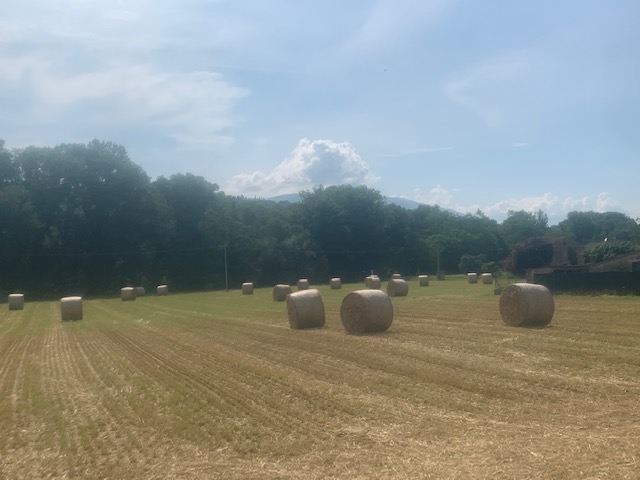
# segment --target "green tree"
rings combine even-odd
[[[465,254],[460,258],[458,267],[460,272],[474,272],[481,273],[483,269],[482,267],[486,262],[486,255],[482,254],[475,255]]]
[[[22,173],[22,184],[30,193],[31,201],[43,225],[38,264],[39,284],[51,292],[78,291],[89,294],[115,289],[124,283],[133,281],[145,260],[145,254],[151,246],[148,241],[154,237],[148,232],[153,222],[152,204],[148,178],[139,166],[130,161],[124,148],[112,143],[95,140],[87,144],[64,144],[51,148],[30,147],[15,154]],[[147,254],[146,261],[152,260]]]
[[[434,234],[426,237],[426,242],[428,249],[436,260],[436,273],[439,279],[444,272],[441,269],[441,261],[442,255],[446,248],[451,247],[455,240],[452,236],[447,235],[443,234]]]
[[[595,242],[602,242],[606,239],[612,242],[626,242],[624,241],[636,242],[640,242],[640,227],[636,221],[624,214],[617,212],[613,212],[599,213],[590,211],[586,212],[579,212],[575,211],[569,213],[566,219],[558,224],[560,231],[567,235],[584,244]]]
[[[312,191],[301,192],[301,215],[300,220],[303,226],[309,233],[318,251],[318,256],[326,259],[327,275],[354,280],[361,277],[372,269],[377,270],[383,267],[381,259],[385,254],[382,250],[385,218],[384,211],[385,204],[383,196],[377,191],[364,186],[342,185],[316,188]]]
[[[42,224],[32,204],[29,193],[24,187],[17,185],[0,186],[0,272],[0,289],[12,291],[26,290],[29,286],[29,280],[33,277],[30,265],[31,256],[37,253],[42,229]]]
[[[517,211],[510,210],[507,217],[502,223],[500,227],[501,233],[507,244],[512,247],[517,243],[531,237],[544,237],[548,230],[548,218],[546,214],[539,209],[536,213],[528,212],[523,210]]]
[[[175,285],[174,289],[200,289],[224,285],[224,248],[229,242],[229,230],[221,201],[218,195],[218,186],[201,177],[190,174],[175,174],[168,178],[160,177],[152,185],[154,191],[166,209],[164,215],[171,219],[170,227],[164,230],[164,236],[159,249],[157,271],[159,279]]]
[[[15,164],[12,152],[6,149],[4,140],[0,139],[0,186],[15,184],[19,179],[19,170]]]
[[[594,247],[585,249],[584,254],[585,263],[595,263],[605,261],[620,255],[624,255],[639,250],[638,245],[630,242],[610,242],[608,241]]]

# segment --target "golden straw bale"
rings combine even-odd
[[[387,294],[391,297],[395,297],[406,296],[408,295],[409,285],[405,280],[401,279],[391,279],[387,285]]]
[[[374,289],[380,289],[381,287],[381,282],[380,278],[376,275],[370,275],[365,278],[365,285],[367,288]]]
[[[429,286],[429,276],[427,275],[419,275],[418,278],[420,287],[425,286]]]
[[[469,284],[477,284],[478,282],[478,274],[476,273],[468,273],[467,275],[467,279]]]
[[[24,306],[24,294],[21,294],[15,293],[13,294],[9,294],[8,296],[8,300],[9,310],[23,310]]]
[[[133,287],[123,287],[120,292],[120,296],[122,301],[132,301],[136,300],[137,293],[135,288]]]
[[[482,273],[481,278],[482,285],[483,284],[493,284],[493,275],[490,273]]]
[[[330,289],[341,289],[342,285],[341,278],[335,277],[330,279]]]
[[[305,290],[309,289],[310,285],[309,280],[304,278],[297,280],[297,289],[300,290]]]
[[[242,294],[245,295],[250,295],[254,293],[254,286],[252,282],[246,282],[242,284]]]
[[[319,328],[324,326],[325,322],[325,311],[322,299],[318,290],[313,289],[300,291],[287,295],[286,302],[290,327],[294,329]]]
[[[516,283],[504,287],[500,295],[499,306],[501,316],[505,324],[512,326],[545,326],[549,324],[554,314],[554,302],[553,297],[548,288],[542,285],[523,283]]]
[[[161,285],[158,285],[157,288],[157,295],[164,296],[168,295],[169,294],[169,290],[167,285],[165,284]]]
[[[393,308],[392,303],[388,295],[380,290],[371,289],[354,291],[346,295],[342,302],[340,312],[342,324],[347,332],[353,334],[359,334],[371,332],[379,332],[387,330],[391,326],[393,319]]]
[[[83,310],[82,297],[78,296],[62,297],[60,301],[61,309],[61,317],[63,321],[72,320],[82,320],[83,316]]]
[[[272,297],[274,301],[285,301],[288,294],[292,293],[292,289],[290,285],[286,284],[278,284],[274,286]]]

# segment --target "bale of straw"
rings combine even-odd
[[[136,289],[133,287],[123,287],[120,292],[121,300],[124,301],[132,301],[136,300]]]
[[[490,273],[483,273],[481,276],[482,285],[483,284],[493,284],[493,275]]]
[[[391,278],[394,279],[402,279],[402,275],[398,273],[394,273]]]
[[[285,301],[288,294],[292,293],[292,289],[290,285],[284,284],[278,284],[274,286],[273,293],[273,301]]]
[[[15,293],[13,294],[9,294],[8,296],[8,300],[9,310],[23,310],[24,306],[24,294],[19,294]]]
[[[300,291],[309,289],[310,283],[309,285],[309,281],[310,280],[302,278],[304,279],[299,279],[297,282],[297,289]]]
[[[381,287],[381,282],[380,278],[376,275],[370,275],[365,278],[365,285],[367,288],[374,289],[380,289]]]
[[[246,282],[242,284],[242,294],[245,295],[250,295],[254,293],[254,286],[252,282]]]
[[[386,331],[391,326],[393,319],[393,307],[389,296],[380,290],[357,290],[346,295],[342,302],[340,312],[342,324],[347,332],[351,334],[357,334]]]
[[[330,279],[330,288],[333,289],[341,289],[342,285],[341,278],[335,277]]]
[[[169,294],[169,290],[167,285],[165,284],[161,285],[158,285],[157,288],[157,295],[159,295],[164,296]]]
[[[323,327],[325,323],[325,311],[322,299],[318,290],[313,289],[300,291],[287,295],[286,302],[290,327],[294,329],[319,328]]]
[[[387,285],[387,294],[391,297],[395,297],[406,296],[408,295],[409,287],[408,283],[402,279],[391,279]]]
[[[418,278],[420,287],[427,286],[429,285],[429,276],[427,275],[419,275]]]
[[[478,274],[476,273],[468,273],[467,275],[468,283],[471,284],[477,284],[478,280]]]
[[[140,286],[136,287],[135,286],[136,293],[136,297],[141,297],[146,295],[146,291],[144,287]]]
[[[82,320],[83,316],[83,312],[82,297],[78,296],[62,297],[60,301],[61,309],[61,317],[63,321],[78,320]]]
[[[553,297],[548,288],[542,285],[523,283],[516,283],[504,287],[500,295],[499,306],[501,316],[505,324],[512,326],[546,326],[552,319],[554,312],[554,302]]]

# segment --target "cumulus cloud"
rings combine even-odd
[[[516,211],[523,210],[529,212],[536,212],[540,209],[546,213],[555,213],[557,207],[559,203],[559,198],[551,193],[547,192],[541,195],[507,199],[502,200],[486,207],[485,213],[490,216],[498,216],[506,213],[511,210]]]
[[[431,189],[429,193],[430,195],[429,199],[429,203],[434,203],[439,204],[445,206],[449,206],[453,197],[452,193],[445,189],[441,185],[437,185],[435,188]]]
[[[588,202],[589,200],[587,196],[579,198],[568,197],[564,199],[563,205],[563,209],[568,212],[578,210],[584,210],[588,208]]]
[[[614,210],[619,210],[620,204],[614,199],[610,196],[608,192],[600,192],[597,197],[596,202],[596,212],[602,213]]]
[[[547,192],[540,195],[507,198],[492,202],[468,204],[463,202],[456,201],[457,194],[464,193],[457,189],[450,189],[438,184],[425,194],[419,189],[414,189],[412,199],[418,202],[450,209],[462,214],[474,213],[479,210],[489,217],[501,221],[507,217],[509,211],[524,211],[534,213],[541,209],[549,218],[549,224],[554,224],[565,219],[567,214],[573,211],[595,211],[601,213],[612,211],[619,211],[634,217],[633,213],[624,211],[619,202],[610,196],[608,192],[600,192],[594,201],[587,196],[577,198],[569,197],[562,199],[553,193]]]
[[[224,190],[230,194],[239,194],[269,197],[281,194],[294,193],[321,185],[362,184],[376,182],[377,178],[371,173],[367,164],[356,152],[354,147],[348,142],[337,143],[331,140],[316,140],[312,141],[303,137],[290,155],[269,173],[258,171],[251,173],[245,173],[234,176]]]

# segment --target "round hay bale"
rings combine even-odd
[[[419,286],[421,287],[425,286],[429,286],[429,276],[427,275],[419,275],[418,278],[419,282]]]
[[[120,292],[121,300],[124,301],[132,301],[136,300],[136,289],[133,287],[123,287]]]
[[[290,327],[294,329],[321,328],[325,323],[325,312],[322,299],[318,290],[314,289],[302,291],[289,294],[286,298],[286,302]]]
[[[335,277],[330,279],[330,288],[333,289],[341,289],[342,285],[341,278]]]
[[[136,297],[141,297],[146,295],[146,291],[144,287],[140,286],[136,287],[135,286],[136,293]]]
[[[395,297],[406,296],[408,295],[409,287],[408,283],[402,279],[391,279],[387,285],[387,294],[391,297]]]
[[[482,285],[483,284],[493,284],[493,275],[490,273],[483,273],[481,276]]]
[[[351,334],[359,334],[373,332],[381,332],[386,330],[391,326],[393,319],[393,307],[389,296],[385,293],[379,290],[359,290],[351,292],[345,296],[342,302],[340,312],[342,324],[347,332]]]
[[[163,284],[164,285],[158,285],[157,288],[157,295],[165,296],[169,294],[169,290],[167,285]]]
[[[245,295],[250,295],[254,293],[254,286],[252,282],[246,282],[242,284],[242,294]]]
[[[468,273],[467,275],[468,283],[471,284],[477,284],[478,280],[478,274],[476,273]]]
[[[301,290],[305,290],[309,289],[310,284],[308,279],[299,279],[297,283],[297,289],[301,291]]]
[[[394,275],[393,273],[391,279],[402,279],[402,275],[398,273],[394,273]]]
[[[380,289],[381,287],[381,282],[380,278],[376,275],[370,275],[365,278],[365,285],[367,288],[374,289]]]
[[[82,297],[78,296],[62,297],[60,301],[61,309],[61,317],[63,321],[76,320],[82,320],[83,316],[83,312]]]
[[[500,295],[499,306],[501,316],[505,324],[512,326],[546,326],[552,319],[554,312],[554,302],[553,297],[548,288],[542,285],[523,283],[516,283],[504,287]]]
[[[23,310],[24,306],[24,294],[19,294],[15,293],[13,294],[9,294],[8,296],[8,300],[9,310]]]
[[[282,284],[278,284],[274,286],[273,293],[273,301],[285,301],[288,294],[292,293],[292,289],[290,285]]]

